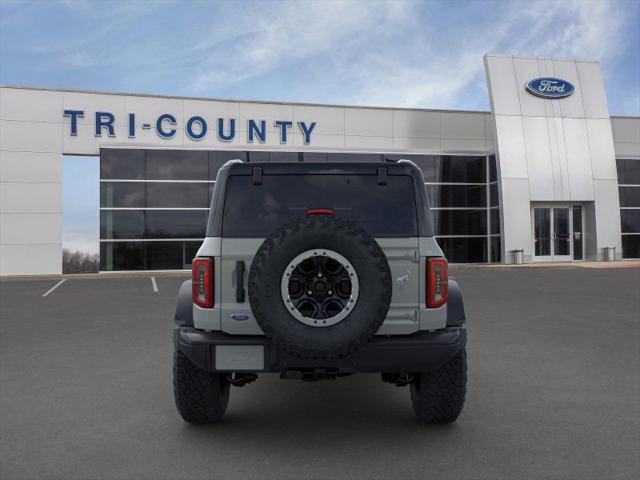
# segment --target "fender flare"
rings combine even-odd
[[[192,280],[185,280],[180,287],[178,295],[174,320],[179,326],[189,326],[193,327],[193,313],[192,290]]]
[[[457,282],[453,279],[448,279],[447,318],[446,327],[455,327],[464,325],[466,320],[461,290]]]

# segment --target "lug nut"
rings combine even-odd
[[[306,293],[309,295],[312,295],[313,292],[310,290]]]

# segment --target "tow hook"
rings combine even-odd
[[[230,384],[237,387],[241,387],[256,380],[258,375],[254,373],[241,373],[235,372],[228,375],[227,374],[227,378]]]
[[[414,378],[412,374],[404,373],[383,373],[381,376],[383,381],[387,383],[391,383],[399,387],[403,387],[408,385],[412,383]]]

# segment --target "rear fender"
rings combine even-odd
[[[176,323],[181,326],[189,326],[193,327],[193,314],[192,291],[192,280],[185,280],[182,284],[179,290],[177,301],[175,316],[174,318]]]
[[[466,320],[461,290],[457,282],[453,279],[448,279],[447,318],[446,327],[460,326],[464,325]]]

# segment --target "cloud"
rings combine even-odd
[[[483,1],[461,2],[419,2],[386,0],[363,2],[337,0],[309,2],[250,2],[194,3],[190,9],[176,2],[108,2],[108,8],[98,8],[90,1],[55,4],[64,31],[52,30],[51,37],[41,33],[28,41],[32,52],[42,55],[41,71],[59,72],[62,68],[114,90],[254,99],[437,108],[488,109],[482,54],[486,53],[518,53],[560,57],[600,58],[605,68],[612,68],[620,55],[633,55],[630,31],[638,21],[638,4],[607,0],[596,1],[568,0],[561,2]]]

